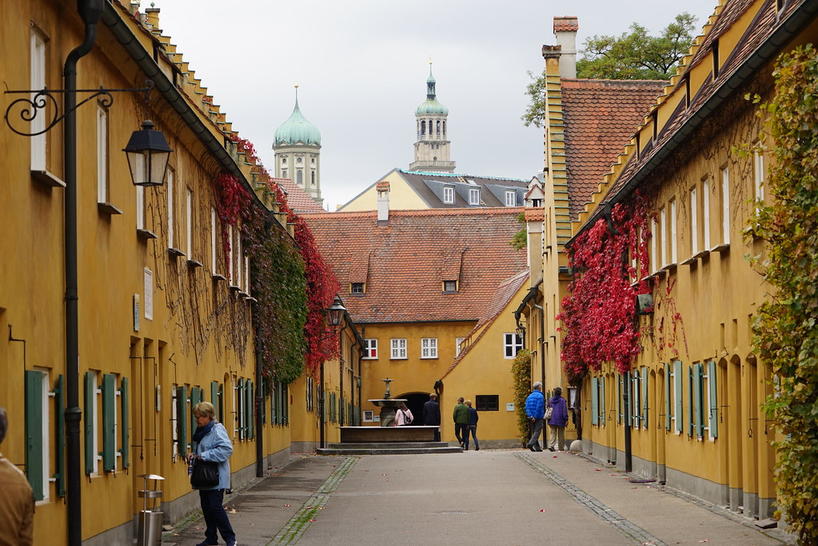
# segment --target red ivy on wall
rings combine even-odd
[[[616,204],[612,209],[608,218],[601,218],[589,229],[580,234],[570,247],[569,263],[574,273],[568,295],[562,301],[562,312],[557,318],[562,321],[562,356],[566,372],[573,383],[579,380],[591,369],[598,370],[604,362],[612,362],[621,374],[629,369],[633,360],[640,353],[640,335],[635,302],[636,294],[650,293],[650,281],[644,278],[649,270],[648,242],[651,235],[647,226],[649,203],[643,196],[637,195],[628,205]],[[635,258],[636,268],[632,265],[631,258]]]

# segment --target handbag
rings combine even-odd
[[[190,480],[192,487],[199,489],[206,488],[210,488],[218,485],[219,481],[219,472],[218,467],[219,463],[211,461],[206,461],[199,459],[194,459]]]
[[[550,420],[552,416],[553,412],[553,408],[552,406],[548,406],[546,410],[544,415],[544,419],[546,420]]]

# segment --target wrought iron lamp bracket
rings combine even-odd
[[[68,112],[59,112],[59,103],[53,95],[67,93],[66,89],[52,89],[44,88],[40,90],[6,90],[3,94],[25,94],[34,96],[17,98],[10,103],[5,112],[4,119],[7,126],[18,135],[31,137],[40,135],[47,132],[65,118]],[[77,93],[91,93],[73,107],[72,112],[91,100],[98,98],[100,105],[105,108],[109,108],[114,102],[112,93],[128,92],[144,94],[146,101],[155,84],[152,80],[146,80],[145,87],[129,89],[107,89],[102,87],[95,89],[78,89],[73,91]],[[41,114],[45,116],[50,103],[54,114],[42,130],[31,132],[15,127],[15,123],[30,123]]]

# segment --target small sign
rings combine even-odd
[[[144,268],[144,314],[146,319],[151,320],[153,319],[153,276],[152,271],[148,268]]]
[[[515,409],[515,405],[512,401],[512,403],[506,403],[506,411],[511,412],[513,412]]]
[[[140,323],[140,298],[139,294],[133,294],[133,328],[135,332],[139,332]]]

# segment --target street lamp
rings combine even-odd
[[[329,320],[331,326],[336,327],[340,324],[344,314],[347,310],[343,305],[342,301],[340,296],[336,295],[332,305],[327,309],[327,313]]]
[[[163,134],[159,131],[153,129],[154,125],[152,121],[146,119],[142,124],[142,129],[133,132],[127,145],[124,149],[126,153],[132,181],[135,186],[158,186],[163,185],[166,174],[169,157],[171,150]]]

